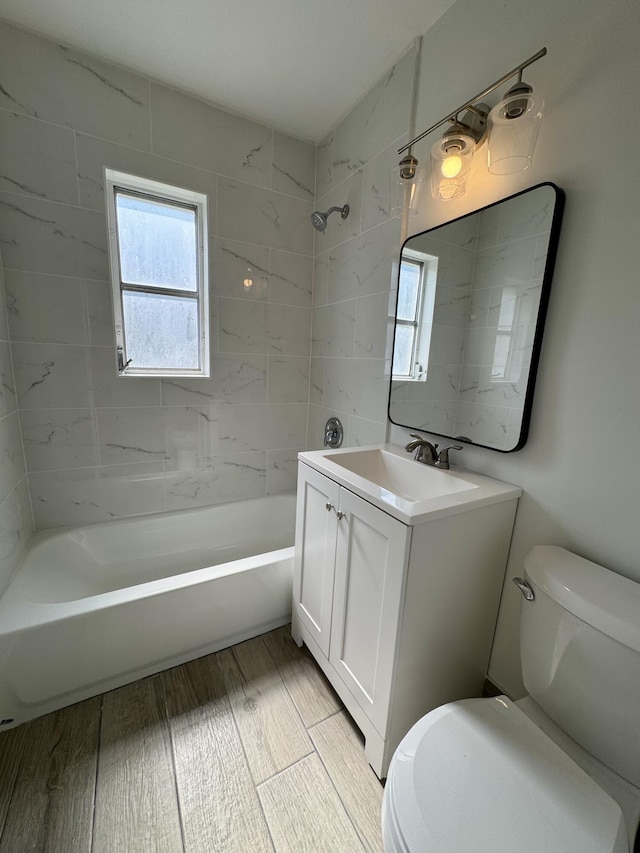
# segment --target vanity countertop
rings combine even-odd
[[[487,505],[517,499],[522,493],[520,488],[456,467],[444,470],[415,461],[403,448],[388,444],[303,452],[298,455],[300,461],[328,477],[407,525],[415,525],[435,518],[461,513]]]

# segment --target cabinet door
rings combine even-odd
[[[399,619],[408,558],[411,529],[343,488],[340,497],[340,511],[345,514],[338,522],[330,659],[339,674],[380,734],[384,737],[389,708],[395,652],[399,627]]]
[[[337,515],[340,488],[337,484],[300,462],[298,475],[294,573],[294,606],[301,623],[306,628],[328,659],[331,626]]]

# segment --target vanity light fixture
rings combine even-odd
[[[541,97],[533,95],[532,87],[522,81],[520,72],[518,82],[510,88],[503,99],[490,111],[488,119],[489,127],[488,169],[491,174],[502,175],[514,173],[527,168],[531,163],[540,125],[544,103]]]
[[[466,190],[466,183],[477,142],[481,141],[486,131],[486,117],[489,111],[483,103],[465,115],[461,122],[456,117],[452,126],[446,131],[441,139],[434,143],[431,149],[431,190],[434,198],[442,200],[450,200],[463,194]]]
[[[402,215],[405,210],[410,215],[415,215],[419,212],[423,188],[428,178],[427,171],[409,151],[399,164],[399,172],[394,168],[390,178],[390,216]]]
[[[488,136],[488,169],[491,174],[505,175],[527,168],[531,161],[537,137],[543,106],[542,98],[534,97],[532,87],[521,80],[523,70],[547,54],[547,48],[543,48],[468,101],[424,131],[398,150],[398,154],[406,154],[399,164],[401,182],[414,182],[419,171],[419,164],[412,152],[412,147],[430,133],[448,122],[453,124],[431,148],[431,189],[433,197],[439,200],[450,200],[464,194],[471,162],[475,151]],[[483,98],[517,75],[518,80],[492,110],[483,102]]]

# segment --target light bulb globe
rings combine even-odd
[[[463,163],[461,158],[458,154],[447,156],[446,158],[442,163],[441,169],[442,175],[446,178],[454,178],[458,176],[462,168]]]

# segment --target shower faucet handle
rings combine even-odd
[[[343,438],[343,428],[339,419],[335,417],[330,417],[325,424],[324,439],[324,446],[326,447],[337,448],[341,446]]]

